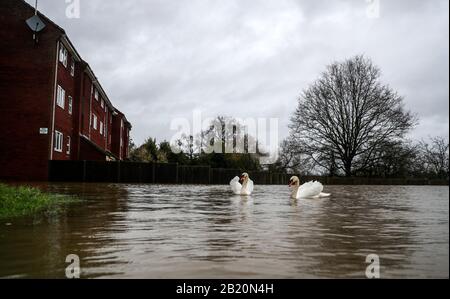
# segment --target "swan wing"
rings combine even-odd
[[[298,191],[297,198],[312,198],[320,196],[322,192],[324,187],[323,186],[320,182],[315,181],[311,181],[304,184],[300,186]]]
[[[230,182],[230,185],[231,189],[234,194],[240,194],[241,192],[242,186],[239,182],[239,177],[235,176],[237,177],[233,178]]]

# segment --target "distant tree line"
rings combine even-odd
[[[342,62],[336,62],[330,65],[320,78],[305,90],[300,97],[290,125],[290,136],[282,142],[278,161],[270,167],[271,170],[304,174],[316,174],[336,176],[406,177],[404,176],[444,178],[449,178],[449,141],[442,137],[433,137],[430,142],[414,142],[407,140],[405,136],[418,122],[417,117],[404,108],[403,98],[387,85],[380,84],[380,70],[368,59],[363,56],[357,56]]]
[[[364,168],[352,174],[353,176],[376,177],[413,177],[449,179],[449,141],[442,137],[433,137],[429,142],[423,141],[413,142],[407,140],[383,146],[375,153],[372,162]],[[308,154],[304,154],[301,149],[297,148],[296,143],[286,139],[282,144],[278,161],[274,164],[270,166],[270,171],[294,173],[306,175],[342,176],[346,174],[336,166],[336,162],[331,159],[327,165],[324,160],[320,165],[313,160]]]
[[[211,123],[208,129],[204,130],[195,136],[191,135],[183,135],[173,143],[166,141],[158,142],[153,138],[148,138],[142,145],[138,146],[132,143],[130,145],[130,160],[137,162],[176,163],[180,165],[208,165],[214,168],[223,168],[244,169],[250,171],[262,170],[259,157],[264,156],[258,152],[257,142],[254,137],[244,133],[244,126],[230,117],[218,116]],[[251,143],[256,143],[256,153],[252,153],[249,149]],[[242,148],[239,148],[238,144],[242,144]]]

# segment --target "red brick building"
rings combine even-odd
[[[48,168],[49,160],[125,160],[128,156],[129,134],[131,127],[124,114],[114,107],[91,68],[81,57],[63,30],[42,14],[37,13],[46,26],[37,36],[37,42],[33,38],[33,32],[27,25],[25,21],[35,14],[34,8],[22,0],[0,0],[0,178],[7,179],[34,180],[46,180],[48,176]]]

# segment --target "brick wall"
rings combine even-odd
[[[53,149],[53,153],[52,160],[71,160],[73,156],[74,140],[76,140],[78,136],[78,129],[75,125],[77,118],[73,107],[77,105],[78,100],[76,91],[78,86],[77,81],[79,78],[79,72],[74,72],[74,76],[71,75],[71,70],[70,70],[73,57],[69,52],[66,67],[62,62],[58,62],[57,79],[57,85],[61,86],[65,91],[64,107],[61,107],[55,104],[55,130],[59,132],[63,133],[62,151],[60,152]],[[72,98],[72,112],[69,111],[69,98]],[[63,47],[66,48],[61,42],[59,48]]]
[[[34,9],[22,0],[0,0],[0,7],[0,168],[0,179],[25,180],[48,180],[48,160],[106,160],[105,151],[113,150],[114,145],[120,145],[120,137],[125,138],[122,142],[123,147],[116,150],[116,156],[126,157],[128,143],[127,134],[120,134],[120,120],[118,130],[115,135],[113,113],[115,109],[104,96],[100,87],[88,65],[76,53],[69,40],[63,37],[64,31],[43,15],[38,14],[47,26],[38,36],[40,41],[36,44],[33,38],[33,33],[26,24],[26,20],[34,15]],[[54,118],[54,130],[63,134],[62,151],[55,151],[55,138],[52,138],[52,128]],[[56,105],[56,92],[58,84],[65,90],[64,107]],[[58,49],[62,44],[67,50],[67,66],[60,62]],[[75,74],[71,75],[72,54],[75,58]],[[97,126],[94,130],[92,118],[94,113],[97,117]],[[69,95],[72,99],[72,113],[69,112]],[[41,127],[49,131],[45,134],[40,134]],[[96,88],[98,88],[98,100],[94,98]],[[90,141],[84,140],[79,134],[86,136]]]
[[[24,21],[35,14],[31,8],[18,4],[22,1],[12,0],[0,0],[0,66],[0,126],[1,130],[0,139],[0,178],[38,180],[47,178],[50,146],[51,121],[54,78],[54,68],[56,56],[56,41],[60,34],[58,30],[46,21],[47,26],[39,36],[39,43],[35,44],[32,38],[32,33]],[[40,135],[39,128],[49,128],[49,135]]]

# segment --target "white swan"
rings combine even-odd
[[[248,196],[249,194],[250,196],[253,191],[254,187],[253,181],[248,177],[250,176],[246,173],[242,173],[241,177],[237,177],[237,176],[230,181],[231,190],[232,190],[234,194],[239,195],[244,195]]]
[[[331,196],[331,194],[325,193],[322,192],[324,187],[323,186],[320,182],[314,181],[309,182],[304,184],[300,186],[300,181],[298,177],[296,176],[292,176],[289,182],[289,185],[292,189],[291,197],[295,199],[306,198],[318,198],[327,197]]]

